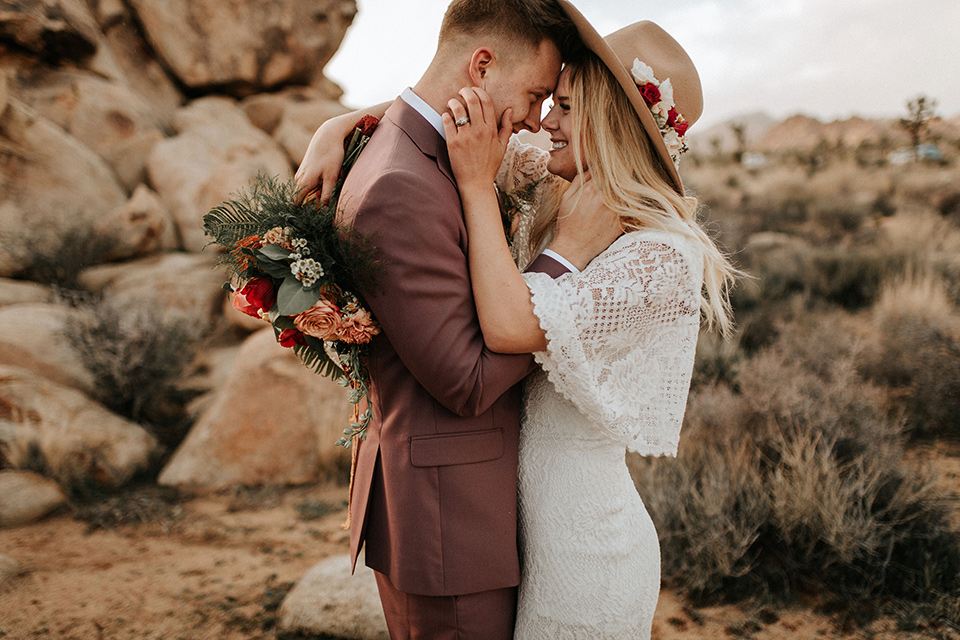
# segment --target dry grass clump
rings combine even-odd
[[[911,433],[918,436],[960,437],[960,313],[954,305],[943,277],[930,272],[911,270],[887,281],[873,310],[874,342],[865,355],[861,369],[869,378],[889,387],[892,405],[902,410]]]
[[[117,243],[117,238],[94,227],[81,216],[49,215],[35,219],[21,236],[9,239],[9,248],[15,256],[21,267],[18,273],[19,277],[54,286],[65,291],[82,290],[78,278],[83,270],[101,262],[113,251]]]
[[[176,488],[147,485],[124,490],[118,494],[81,504],[75,508],[75,519],[87,522],[87,532],[91,533],[98,530],[114,530],[123,526],[135,526],[147,524],[159,524],[164,533],[168,533],[174,524],[182,518],[184,512],[183,503],[190,497]]]
[[[699,600],[730,600],[761,595],[789,599],[807,591],[858,600],[882,596],[924,603],[939,594],[960,595],[960,542],[949,521],[950,502],[938,491],[931,473],[906,467],[901,458],[901,425],[884,410],[883,389],[863,379],[857,372],[858,345],[829,321],[806,327],[794,324],[770,347],[740,362],[732,384],[698,387],[691,395],[678,459],[630,460],[635,479],[660,533],[664,579]]]
[[[878,245],[883,251],[898,257],[903,264],[912,265],[914,269],[919,269],[940,275],[954,304],[960,304],[960,226],[951,220],[931,211],[926,211],[896,216],[884,221]]]
[[[169,447],[175,447],[185,435],[188,421],[183,407],[190,398],[178,383],[194,357],[202,331],[196,319],[183,312],[171,309],[121,304],[109,299],[86,301],[80,306],[84,313],[79,321],[68,327],[67,337],[80,356],[83,363],[97,381],[97,399],[113,411],[143,425]]]

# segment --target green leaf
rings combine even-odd
[[[277,279],[284,279],[292,275],[290,270],[289,265],[264,258],[260,258],[258,261],[258,265],[265,274]]]
[[[309,290],[304,289],[301,282],[293,276],[288,274],[285,278],[279,289],[277,296],[277,304],[280,314],[287,316],[299,314],[313,306],[320,299],[320,293],[319,289]]]
[[[289,259],[291,251],[275,244],[267,244],[258,250],[259,253],[268,258],[274,260],[282,260]]]

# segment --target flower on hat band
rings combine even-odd
[[[631,72],[641,94],[649,107],[673,162],[678,167],[681,154],[689,150],[684,136],[690,125],[675,108],[673,88],[669,77],[661,82],[657,80],[651,67],[638,59],[635,58]]]

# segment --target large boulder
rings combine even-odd
[[[360,640],[387,640],[389,636],[373,571],[358,562],[356,575],[351,575],[350,555],[344,554],[328,558],[315,566],[300,579],[284,600],[278,612],[278,631],[286,633]]]
[[[0,117],[0,144],[4,149],[4,159],[0,166],[0,276],[14,275],[21,267],[24,256],[23,242],[28,239],[33,247],[56,246],[58,232],[65,223],[74,228],[80,228],[84,221],[94,221],[127,201],[127,194],[112,168],[87,146],[15,98],[10,98],[7,107]]]
[[[11,305],[37,303],[50,303],[54,301],[54,292],[50,287],[31,282],[0,278],[0,308]]]
[[[19,0],[15,2],[4,2],[0,8],[0,41],[14,45],[52,62],[57,62],[64,59],[74,61],[90,57],[96,52],[99,35],[98,25],[82,0]]]
[[[241,109],[232,101],[222,98],[203,98],[178,111],[174,119],[177,136],[162,142],[153,149],[147,164],[149,180],[177,221],[184,250],[199,251],[209,242],[201,226],[203,214],[235,194],[247,189],[254,178],[261,174],[289,179],[292,175],[289,159],[271,137],[253,125]]]
[[[69,326],[79,321],[78,311],[63,304],[47,303],[25,303],[0,307],[0,365],[16,366],[33,372],[58,384],[89,392],[94,389],[95,381],[75,352],[66,336]]]
[[[96,4],[96,15],[105,37],[99,49],[110,52],[124,82],[149,104],[153,113],[168,127],[175,112],[184,103],[184,97],[158,60],[149,45],[144,40],[136,20],[121,0],[100,0]]]
[[[58,483],[48,478],[29,471],[3,470],[0,474],[0,528],[9,528],[31,523],[43,517],[66,503],[67,497]],[[0,555],[0,584],[2,584],[3,559]]]
[[[165,138],[163,124],[148,103],[125,84],[105,79],[88,71],[40,69],[21,73],[18,95],[41,115],[60,127],[80,141],[107,161],[117,173],[125,187],[130,190],[144,180],[146,159],[154,145]]]
[[[314,87],[297,87],[274,93],[258,94],[244,99],[241,105],[251,122],[259,128],[272,135],[284,150],[293,164],[297,165],[301,161],[314,132],[325,120],[349,111],[338,99]]]
[[[112,301],[121,306],[173,309],[188,312],[196,318],[200,326],[211,326],[219,316],[225,293],[222,288],[225,277],[223,272],[215,268],[211,255],[170,252],[129,262],[103,265],[86,270],[80,275],[80,282],[87,289],[106,296]]]
[[[115,488],[123,485],[138,472],[147,469],[159,453],[160,446],[157,440],[140,426],[109,411],[79,391],[58,384],[17,367],[0,366],[0,447],[3,451],[8,465],[18,468],[36,465],[38,461],[65,488],[81,488],[88,487]]]
[[[275,340],[272,328],[268,327],[245,340],[228,378],[159,476],[160,484],[208,489],[218,489],[235,485],[298,484],[314,482],[336,470],[348,457],[348,453],[334,445],[348,422],[349,413],[348,392],[334,382],[307,369],[291,350],[282,348]]]
[[[277,0],[270,2],[255,0],[129,0],[148,38],[159,56],[185,86],[198,91],[218,91],[240,96],[286,84],[308,84],[317,76],[336,51],[356,13],[356,0],[316,0],[312,2],[297,0]]]

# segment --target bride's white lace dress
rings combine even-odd
[[[544,274],[529,273],[524,276],[533,296],[535,312],[547,334],[548,350],[534,355],[543,368],[526,382],[525,412],[520,441],[519,494],[522,564],[516,640],[614,639],[633,640],[649,637],[660,586],[660,554],[657,534],[623,461],[626,448],[647,455],[675,455],[692,369],[699,325],[702,260],[694,245],[678,234],[652,230],[624,234],[580,274],[567,274],[555,280]],[[511,143],[504,170],[514,175],[536,174],[543,159],[541,151]]]

